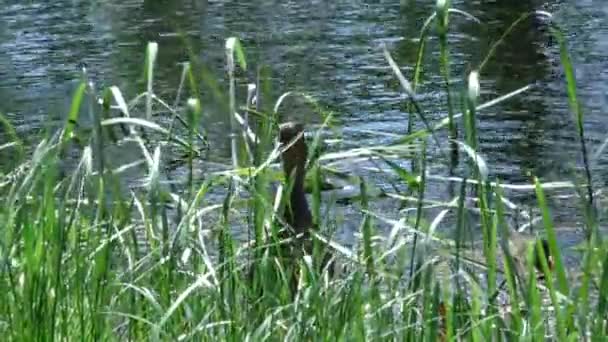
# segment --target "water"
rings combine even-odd
[[[392,75],[382,54],[381,44],[385,44],[408,77],[416,58],[417,40],[422,23],[434,8],[430,1],[266,1],[107,0],[98,2],[57,0],[50,3],[5,1],[0,9],[0,109],[15,124],[19,134],[33,141],[48,126],[59,122],[69,107],[70,95],[84,63],[99,86],[117,84],[130,99],[145,87],[142,79],[144,52],[147,41],[158,41],[160,48],[155,88],[162,98],[172,99],[179,80],[180,63],[188,60],[188,53],[178,32],[184,32],[195,54],[204,61],[220,81],[224,80],[224,39],[233,35],[242,39],[251,70],[238,73],[240,104],[244,101],[244,83],[254,80],[256,67],[264,64],[271,67],[275,92],[298,90],[311,94],[335,113],[340,127],[344,128],[345,147],[384,143],[386,137],[361,133],[366,129],[400,134],[406,131],[407,119],[398,83]],[[540,21],[529,20],[508,38],[482,74],[482,100],[486,101],[529,84],[536,84],[534,89],[501,105],[479,113],[479,135],[481,151],[491,167],[491,175],[509,183],[528,183],[532,173],[547,181],[563,180],[570,165],[580,165],[580,156],[574,123],[568,107],[564,81],[559,64],[559,51]],[[491,44],[521,13],[535,9],[551,11],[565,29],[578,79],[580,99],[583,105],[589,146],[593,151],[608,134],[608,124],[603,109],[606,105],[608,44],[608,5],[595,1],[562,0],[546,5],[540,1],[453,1],[453,5],[480,18],[487,25],[481,26],[458,17],[452,19],[450,41],[454,82],[461,85],[467,71],[479,64]],[[432,121],[445,116],[445,96],[439,75],[437,41],[433,37],[428,46],[424,82],[419,90],[424,108]],[[221,107],[212,101],[204,104],[208,114],[206,121],[213,146],[213,158],[228,162],[230,150],[226,135],[227,121]],[[310,123],[319,122],[319,118],[303,105],[288,104],[287,117]],[[607,159],[604,155],[594,166],[593,174],[598,185],[604,185]],[[571,201],[557,202],[556,216],[571,217]],[[531,192],[518,198],[524,201],[533,199]]]

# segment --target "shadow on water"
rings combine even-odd
[[[516,98],[488,113],[480,116],[480,136],[485,153],[492,154],[498,153],[499,157],[493,164],[497,176],[504,180],[519,183],[529,181],[529,174],[553,177],[551,173],[555,166],[564,163],[566,156],[548,159],[547,150],[552,143],[554,131],[568,131],[574,134],[574,126],[571,122],[566,101],[559,101],[550,106],[543,99],[565,97],[565,91],[557,92],[547,88],[548,84],[554,82],[564,82],[557,63],[556,46],[551,44],[551,36],[545,23],[537,17],[531,17],[518,25],[511,34],[507,36],[483,72],[482,78],[493,82],[491,90],[484,95],[494,96],[506,93],[528,84],[537,85],[529,93]],[[487,37],[499,37],[523,13],[527,13],[540,9],[536,1],[514,1],[508,3],[496,2],[483,8],[471,8],[472,13],[480,13],[480,19],[485,23],[486,33],[478,37],[482,46],[487,46],[486,52],[497,38],[491,40]],[[562,120],[555,120],[557,116],[562,116]]]
[[[539,176],[544,182],[571,180],[576,173],[582,176],[582,159],[574,119],[567,102],[566,86],[559,58],[559,48],[551,35],[546,21],[537,17],[531,17],[521,23],[505,40],[482,74],[482,80],[493,83],[491,89],[484,94],[488,98],[506,93],[527,84],[536,85],[531,91],[479,116],[479,135],[483,152],[490,158],[495,175],[506,182],[519,183],[529,183],[533,175]],[[502,2],[498,1],[491,4],[471,4],[466,8],[487,24],[485,32],[479,37],[481,45],[489,46],[493,44],[492,37],[497,37],[523,13],[544,9],[543,4],[537,1],[520,1]],[[575,245],[585,237],[579,225],[582,219],[579,199],[570,191],[555,191],[550,198],[552,211],[560,236],[560,244],[564,247]],[[523,205],[536,206],[534,192],[513,195]],[[592,106],[583,105],[587,115],[596,116]],[[605,169],[595,168],[595,178],[605,176]],[[579,94],[583,93],[586,86],[583,80],[579,78]],[[565,18],[556,18],[561,25],[568,24]],[[573,258],[572,254],[566,253],[566,257]],[[595,132],[591,132],[592,141],[594,137]],[[535,229],[543,229],[538,224]],[[576,66],[577,52],[574,56]]]

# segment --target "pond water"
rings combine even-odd
[[[381,47],[384,43],[408,78],[416,57],[418,35],[423,22],[433,10],[433,1],[402,0],[382,1],[341,0],[337,1],[282,1],[108,0],[102,1],[59,0],[51,2],[33,1],[4,1],[0,9],[0,109],[15,125],[20,135],[34,141],[43,129],[62,119],[83,63],[99,86],[116,84],[130,99],[143,89],[142,74],[145,48],[148,41],[157,41],[160,49],[154,87],[161,97],[174,98],[181,70],[180,63],[188,60],[188,51],[178,32],[184,32],[192,50],[208,67],[226,89],[224,41],[228,36],[237,36],[242,40],[250,67],[249,72],[239,72],[239,101],[243,104],[244,84],[255,79],[256,68],[264,64],[271,69],[275,94],[293,90],[303,91],[313,96],[334,113],[347,147],[385,143],[384,135],[364,133],[374,131],[399,134],[407,131],[407,117],[399,85],[387,66]],[[573,119],[568,105],[557,45],[540,20],[528,20],[509,37],[482,74],[482,102],[531,84],[535,86],[525,93],[500,105],[479,113],[479,135],[481,151],[490,166],[491,176],[508,183],[528,183],[532,173],[547,181],[565,180],[570,165],[580,165],[581,158]],[[608,123],[605,112],[608,83],[608,5],[597,1],[561,0],[546,4],[539,1],[453,1],[453,6],[479,17],[483,26],[457,16],[452,18],[450,41],[451,64],[455,85],[461,85],[467,71],[476,67],[485,56],[491,44],[522,13],[536,9],[547,10],[564,27],[578,80],[580,97],[585,113],[588,145],[593,152],[608,134]],[[424,82],[419,90],[422,105],[430,120],[436,121],[446,115],[445,96],[439,71],[437,39],[432,38],[428,46]],[[226,135],[227,121],[220,107],[210,102],[204,105],[209,114],[207,123],[215,159],[228,161],[230,153]],[[307,123],[319,123],[317,114],[294,105],[289,116]],[[606,178],[608,159],[604,156],[594,164],[593,175],[598,186],[603,186]],[[566,220],[571,213],[567,203],[554,212]],[[532,193],[521,194],[521,200],[532,200]]]

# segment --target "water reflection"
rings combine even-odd
[[[129,99],[144,89],[143,74],[144,51],[147,41],[158,41],[160,47],[155,88],[163,98],[172,101],[180,75],[180,63],[189,60],[188,48],[205,63],[224,90],[224,38],[235,34],[243,40],[251,67],[247,72],[239,71],[239,98],[244,99],[246,82],[253,80],[258,66],[267,65],[271,71],[275,95],[290,90],[300,90],[311,94],[335,111],[345,130],[346,147],[384,142],[385,137],[360,133],[367,129],[398,133],[406,132],[407,118],[398,83],[387,68],[380,46],[386,42],[407,76],[416,59],[417,39],[422,22],[433,9],[432,2],[408,1],[253,1],[135,0],[91,2],[61,0],[48,3],[13,4],[0,7],[0,110],[7,113],[22,134],[35,139],[37,131],[60,118],[69,106],[69,97],[81,64],[86,64],[99,86],[117,84]],[[523,96],[480,114],[481,147],[495,175],[508,182],[528,181],[527,170],[549,179],[564,178],[559,166],[577,162],[579,158],[571,115],[567,106],[556,46],[550,40],[541,23],[529,20],[508,38],[482,74],[483,99],[487,100],[530,83],[537,83],[539,87]],[[608,129],[601,115],[605,102],[607,33],[606,12],[596,11],[589,3],[563,0],[549,5],[572,35],[571,48],[578,74],[583,76],[580,93],[586,109],[586,120],[592,146],[596,145]],[[477,16],[486,24],[481,27],[463,19],[454,19],[456,31],[450,36],[454,78],[460,86],[468,70],[478,65],[493,41],[523,12],[539,8],[539,1],[499,1],[485,2],[453,1],[454,5]],[[445,115],[438,65],[436,39],[429,42],[424,81],[419,90],[427,113],[435,120]],[[208,88],[204,88],[205,126],[211,135],[214,157],[227,160],[229,149],[225,133],[227,125],[225,109]],[[292,102],[289,118],[311,123],[319,119]],[[157,109],[159,122],[169,118]],[[597,165],[597,172],[605,170],[605,162]]]
[[[553,50],[547,43],[550,37],[542,20],[534,16],[523,21],[505,39],[481,75],[486,89],[484,98],[488,99],[529,84],[534,84],[538,86],[524,96],[514,98],[506,104],[480,115],[480,138],[485,153],[498,156],[493,164],[497,176],[515,182],[527,182],[527,172],[546,175],[549,168],[543,165],[544,161],[558,162],[547,157],[545,149],[547,141],[555,131],[569,131],[573,126],[554,127],[555,116],[564,113],[564,109],[548,108],[542,98],[557,97],[561,95],[547,91],[546,84],[555,81],[556,66],[551,64]],[[539,9],[534,1],[513,1],[508,3],[504,2],[496,2],[491,5],[470,5],[469,10],[477,15],[485,24],[476,44],[483,47],[477,59],[481,61],[495,42],[521,15]]]

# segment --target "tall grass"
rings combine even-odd
[[[282,241],[278,237],[285,200],[281,185],[274,193],[268,188],[284,179],[275,167],[282,148],[273,142],[284,98],[303,94],[287,93],[272,103],[269,77],[262,69],[245,105],[239,108],[235,94],[235,55],[241,67],[247,66],[243,49],[235,38],[228,39],[226,48],[230,82],[228,100],[232,162],[224,171],[195,176],[205,149],[214,147],[205,135],[205,108],[198,94],[204,83],[219,91],[196,61],[185,65],[173,105],[154,94],[153,77],[158,45],[150,43],[145,65],[146,89],[127,102],[121,90],[113,86],[98,93],[84,73],[61,132],[42,139],[19,165],[0,175],[0,271],[0,331],[6,340],[398,340],[561,340],[600,339],[607,333],[608,258],[599,236],[599,223],[595,215],[584,215],[593,233],[586,242],[578,278],[568,274],[544,190],[564,184],[544,184],[536,177],[527,185],[504,184],[489,177],[488,166],[478,148],[476,113],[526,91],[528,86],[489,102],[479,104],[479,79],[484,73],[473,72],[464,88],[461,115],[449,100],[446,118],[434,124],[427,119],[416,94],[426,37],[423,32],[412,84],[385,50],[386,57],[424,128],[412,131],[388,145],[342,151],[321,151],[322,130],[332,125],[333,114],[321,112],[323,124],[317,131],[310,149],[308,182],[312,191],[314,220],[319,229],[313,236],[318,248],[330,248],[337,264],[334,270],[320,269],[317,255],[288,260],[280,259]],[[349,158],[386,165],[396,184],[394,191],[383,194],[404,204],[397,221],[373,210],[373,185],[361,177],[342,177],[360,190],[350,204],[362,213],[358,243],[349,248],[333,240],[335,199],[322,200],[323,181],[329,175],[345,175],[335,170],[335,161]],[[463,150],[469,165],[458,178],[460,191],[449,202],[436,201],[428,195],[427,144],[444,144],[435,133],[447,126],[451,143]],[[535,192],[553,267],[538,240],[531,238],[520,255],[511,249],[510,209],[517,208],[504,191],[514,186]],[[582,116],[564,40],[559,39],[570,102],[575,114],[582,154],[586,154]],[[178,188],[168,185],[164,162],[175,155],[186,155],[182,161],[187,177]],[[133,143],[142,156],[125,165],[116,165],[107,149]],[[0,116],[8,140],[0,150],[21,149],[22,144],[8,120]],[[594,205],[590,171],[585,156],[586,197],[582,198],[584,212]],[[124,171],[141,168],[141,186],[127,188],[122,181]],[[154,105],[167,108],[173,117],[169,128],[162,127],[152,113]],[[94,136],[86,137],[76,124],[85,111],[95,123]],[[447,1],[424,25],[438,19],[446,30],[447,13],[467,14],[448,7]],[[444,77],[449,81],[449,58],[446,31],[440,31]],[[481,255],[474,255],[465,237],[481,229]],[[237,229],[250,229],[250,242],[235,238]],[[398,162],[403,159],[419,160],[410,171]],[[439,225],[454,229],[455,238],[445,237]],[[303,96],[314,109],[321,109],[311,96]],[[446,81],[447,98],[458,92]],[[463,134],[454,132],[461,117]],[[490,51],[487,60],[497,51],[500,41]],[[82,108],[86,96],[92,106]],[[388,234],[383,233],[379,225],[388,226]],[[250,104],[255,91],[256,109]],[[294,287],[294,271],[300,274]]]

